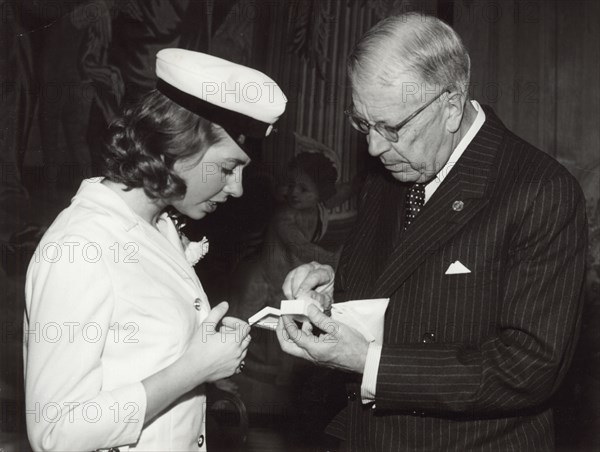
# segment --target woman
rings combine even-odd
[[[242,196],[242,170],[251,160],[240,146],[247,136],[265,136],[285,107],[285,98],[275,83],[262,73],[211,56],[178,49],[165,49],[157,54],[158,89],[147,94],[112,126],[103,178],[85,180],[69,207],[60,214],[44,236],[28,270],[26,286],[25,351],[26,406],[28,434],[34,450],[88,450],[116,448],[122,450],[206,450],[203,416],[205,411],[204,385],[240,372],[250,339],[247,323],[225,315],[229,306],[224,302],[212,309],[190,262],[175,223],[164,211],[171,208],[195,220],[205,216],[230,197]],[[205,82],[230,93],[251,83],[270,88],[253,97],[213,96]]]

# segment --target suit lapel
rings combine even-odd
[[[401,235],[398,245],[393,250],[386,262],[375,284],[379,296],[389,297],[404,282],[429,255],[449,240],[470,220],[489,203],[485,196],[488,185],[493,182],[494,167],[493,163],[504,132],[503,126],[491,111],[486,109],[486,122],[465,151],[454,167],[405,233]],[[404,203],[404,197],[399,202]]]
[[[401,220],[404,216],[404,203],[402,202],[409,185],[401,183],[386,175],[383,181],[384,186],[382,191],[381,198],[377,201],[381,207],[378,224],[374,228],[376,236],[373,248],[376,257],[375,262],[375,274],[379,275],[382,270],[384,265],[398,242],[397,240],[398,236],[397,232],[402,226]]]

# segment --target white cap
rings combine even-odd
[[[156,73],[159,79],[157,87],[162,93],[181,106],[222,127],[235,139],[243,141],[247,137],[261,138],[270,134],[273,125],[284,112],[287,99],[279,87],[271,78],[259,71],[206,54],[183,49],[169,48],[157,52]]]

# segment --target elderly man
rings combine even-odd
[[[470,59],[459,37],[450,27],[433,17],[410,14],[386,18],[365,34],[347,60],[354,106],[347,113],[353,126],[368,137],[369,153],[380,160],[385,170],[368,177],[361,197],[358,221],[345,246],[335,280],[335,301],[382,297],[391,299],[385,317],[383,345],[368,343],[360,333],[311,307],[310,321],[329,334],[314,335],[311,328],[298,329],[288,317],[280,320],[277,331],[281,346],[287,353],[356,374],[356,382],[348,386],[348,406],[331,423],[328,431],[343,439],[346,450],[548,450],[554,447],[553,415],[548,401],[561,382],[571,360],[581,317],[581,295],[587,237],[583,194],[574,178],[556,161],[508,131],[492,110],[468,98]],[[333,296],[333,270],[313,262],[298,268],[287,276],[283,290],[289,298],[308,293],[326,305]]]

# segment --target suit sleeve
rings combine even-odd
[[[477,346],[450,343],[428,344],[384,345],[381,355],[376,394],[377,408],[403,410],[424,414],[441,413],[460,413],[468,415],[513,413],[540,405],[550,397],[560,383],[570,363],[579,330],[587,234],[584,199],[573,177],[563,174],[534,187],[524,188],[533,194],[524,215],[511,234],[509,257],[504,274],[501,313],[495,335],[489,337]]]
[[[55,242],[46,242],[38,248],[29,269],[26,283],[27,307],[24,329],[24,344],[27,430],[33,450],[92,450],[135,443],[138,439],[143,426],[146,407],[146,395],[141,381],[111,390],[103,388],[103,370],[102,355],[105,342],[112,340],[110,326],[115,301],[111,283],[108,253],[97,244],[78,237],[68,237]]]

